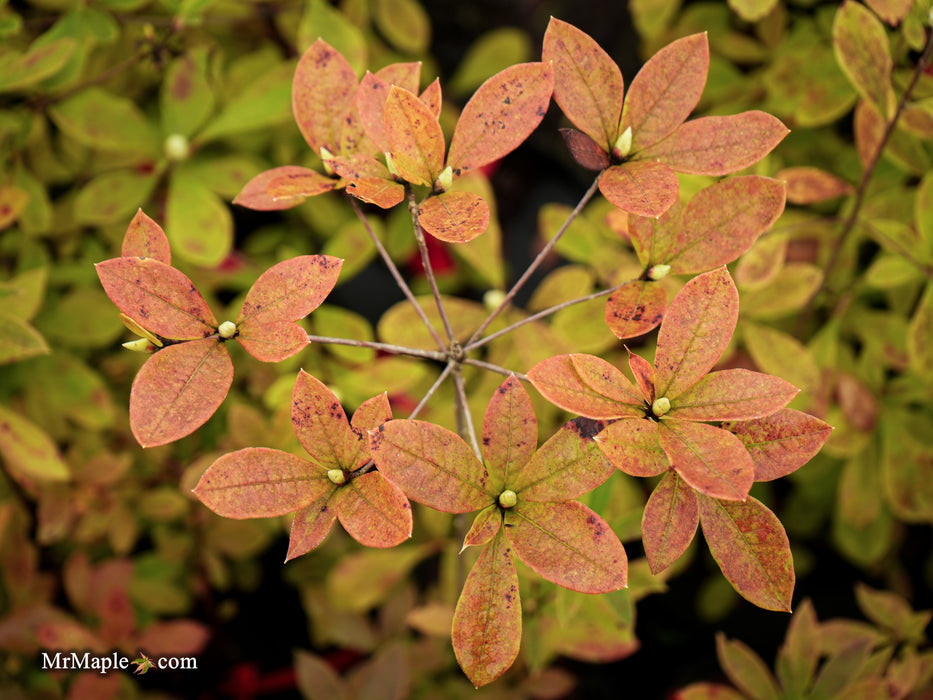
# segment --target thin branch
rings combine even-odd
[[[450,342],[454,343],[455,337],[451,325],[441,299],[440,293],[432,267],[428,250],[418,215],[418,208],[414,198],[414,193],[410,186],[406,186],[408,205],[414,228],[414,232],[421,256],[425,273],[428,278],[437,309]]]
[[[426,404],[443,382],[450,374],[454,367],[454,362],[449,362],[421,400],[411,412],[408,417],[408,419],[414,419],[420,412]]]
[[[310,342],[368,348],[393,354],[398,354],[414,356],[444,362],[448,359],[446,353],[438,351],[426,350],[372,341],[357,340],[307,334]]]
[[[347,199],[365,228],[385,264],[389,270],[399,288],[410,302],[440,349],[445,350],[446,346],[436,331],[423,309],[417,301],[413,293],[384,246],[376,235],[365,216],[356,199],[350,195],[346,194]]]
[[[462,436],[465,433],[478,459],[483,459],[475,431],[467,400],[464,380],[459,367],[455,367],[453,375],[456,391],[457,400],[456,404],[458,425],[458,431]]]
[[[550,241],[545,245],[522,275],[514,284],[498,307],[493,311],[467,341],[466,347],[472,347],[474,342],[479,338],[492,321],[507,307],[531,276],[543,262],[570,225],[580,213],[584,207],[596,193],[598,187],[599,177],[598,175],[561,227]]]
[[[517,378],[523,381],[528,381],[527,377],[525,374],[508,369],[497,365],[473,358],[466,358],[462,360],[462,364],[473,366],[480,368],[505,376],[509,376],[513,375]]]

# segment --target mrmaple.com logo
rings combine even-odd
[[[153,659],[140,651],[137,659],[131,660],[115,651],[108,655],[96,655],[88,651],[73,651],[67,652],[58,651],[54,652],[41,652],[41,666],[43,670],[66,671],[96,671],[103,675],[115,670],[126,671],[131,665],[135,665],[134,674],[146,674],[150,669],[167,670],[197,670],[197,659],[193,657],[157,657]]]

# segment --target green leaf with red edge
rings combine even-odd
[[[518,655],[522,633],[522,619],[518,577],[510,544],[501,531],[483,550],[468,575],[455,610],[451,635],[454,651],[460,667],[476,687],[487,685],[501,676],[512,664]]]
[[[258,326],[254,324],[238,329],[235,338],[246,351],[255,358],[264,362],[278,362],[290,357],[304,349],[309,343],[307,332],[296,323],[291,321],[279,321]]]
[[[726,577],[738,593],[754,604],[765,609],[790,612],[795,579],[792,556],[785,531],[777,517],[759,501],[750,496],[743,502],[718,500],[698,494],[701,527],[712,554]]]
[[[782,169],[775,174],[775,178],[785,182],[786,188],[787,201],[793,204],[803,206],[821,202],[852,194],[854,190],[853,186],[844,180],[824,170],[810,166],[796,166]]]
[[[332,178],[310,169],[302,169],[301,171],[291,170],[267,181],[266,186],[267,193],[274,203],[284,200],[289,203],[302,201],[306,198],[316,196],[335,189],[339,184]]]
[[[488,472],[463,439],[451,431],[431,423],[408,419],[389,421],[370,433],[370,447],[372,456],[379,471],[402,489],[409,498],[443,512],[458,513],[479,510],[499,496]]]
[[[671,464],[684,481],[699,492],[714,498],[733,500],[745,500],[753,482],[754,466],[748,453],[741,442],[731,433],[708,424],[666,419],[660,422],[660,443]]]
[[[589,136],[608,153],[612,150],[618,135],[619,122],[622,111],[624,82],[620,69],[610,57],[591,37],[572,25],[552,17],[544,35],[542,53],[542,61],[554,63],[554,98],[567,118],[581,131]]]
[[[779,180],[754,175],[728,178],[698,192],[686,207],[675,243],[669,250],[668,255],[662,262],[670,264],[672,274],[686,274],[700,272],[732,262],[749,249],[761,234],[768,230],[783,212],[785,203],[785,185]]]
[[[621,543],[611,528],[598,514],[578,501],[539,503],[522,501],[520,495],[518,505],[505,511],[505,531],[517,557],[546,579],[571,590],[587,593],[605,593],[627,587],[627,556]]]
[[[288,551],[286,557],[287,562],[311,551],[320,545],[331,529],[337,517],[337,511],[330,503],[335,487],[325,475],[326,488],[320,496],[315,500],[297,511],[291,525]]]
[[[654,489],[645,506],[641,527],[643,544],[650,570],[655,575],[665,570],[682,555],[693,540],[699,523],[699,513],[696,493],[673,471],[668,471]]]
[[[392,162],[396,173],[408,182],[433,187],[444,166],[445,148],[445,139],[437,118],[417,96],[402,88],[391,86],[385,106],[385,130]]]
[[[633,338],[649,332],[662,321],[668,301],[665,289],[654,281],[634,280],[623,285],[615,290],[608,298],[605,307],[605,316],[606,322],[613,334],[620,339]]]
[[[652,404],[655,398],[654,387],[654,368],[648,361],[633,352],[626,346],[626,350],[629,358],[629,365],[641,394],[648,404]]]
[[[168,239],[161,226],[139,209],[127,228],[123,241],[121,253],[122,257],[142,257],[154,259],[167,265],[171,265],[171,254]]]
[[[476,515],[470,529],[465,536],[461,552],[468,547],[487,544],[499,531],[503,521],[502,510],[497,501],[484,508]]]
[[[464,106],[451,139],[448,164],[457,174],[481,167],[507,155],[528,138],[546,114],[554,85],[554,68],[547,61],[512,65],[486,80]]]
[[[581,417],[567,422],[538,449],[525,468],[514,481],[507,482],[506,486],[517,492],[521,501],[544,502],[569,500],[579,497],[600,485],[614,472],[614,466],[602,453],[593,439],[605,426],[603,422]]]
[[[232,382],[234,368],[226,347],[217,338],[206,338],[168,346],[153,354],[140,369],[133,382],[130,398],[130,427],[140,446],[147,447],[165,444],[190,434],[210,418],[226,397]]]
[[[728,640],[722,632],[716,634],[716,649],[721,668],[737,688],[754,700],[779,700],[783,697],[767,665],[751,648],[739,640]]]
[[[305,507],[319,498],[333,487],[326,475],[304,459],[283,451],[259,447],[249,447],[222,456],[205,471],[194,490],[195,495],[212,511],[225,517],[240,519],[280,516]]]
[[[392,208],[404,200],[405,195],[404,186],[400,183],[388,179],[376,177],[362,177],[356,179],[347,186],[347,192],[356,198],[384,209]]]
[[[743,369],[730,369],[709,373],[671,402],[671,407],[667,417],[685,420],[707,421],[748,420],[765,417],[781,409],[795,397],[799,390],[788,382],[779,377]]]
[[[490,220],[489,207],[485,199],[475,193],[464,191],[450,191],[428,197],[422,202],[418,210],[419,222],[424,230],[436,238],[451,243],[464,243],[474,239],[486,231]]]
[[[872,12],[858,2],[844,2],[836,13],[833,24],[833,40],[835,56],[839,66],[862,97],[869,101],[884,118],[892,116],[896,107],[896,98],[892,83],[892,60],[889,42],[884,26]]]
[[[187,276],[172,267],[152,258],[123,257],[108,260],[95,265],[99,277],[107,295],[121,311],[146,329],[162,337],[179,340],[201,339],[215,332],[218,324],[208,305]]]
[[[604,171],[599,178],[599,188],[608,201],[618,208],[639,216],[658,218],[678,200],[679,192],[679,183],[675,172],[664,163],[651,161],[630,161],[619,165],[613,166]]]
[[[361,466],[358,443],[360,437],[352,431],[343,408],[337,398],[326,385],[304,370],[300,370],[296,378],[292,393],[291,415],[295,434],[315,465],[324,471],[337,469],[351,472]],[[365,462],[369,458],[364,455],[361,461]]]
[[[535,387],[547,400],[561,408],[593,419],[644,416],[643,401],[637,390],[620,370],[604,360],[592,355],[570,354],[551,357],[536,364],[528,373],[528,378]]]
[[[720,357],[731,339],[738,317],[739,301],[738,292],[726,268],[722,267],[698,276],[688,282],[671,302],[660,328],[655,359],[655,395],[672,400],[692,386],[709,371]]]
[[[324,177],[312,170],[298,166],[281,166],[264,171],[251,179],[234,199],[233,203],[255,210],[264,211],[284,210],[297,206],[305,200],[306,195],[296,195],[289,197],[274,198],[269,192],[269,184],[284,177],[302,177],[311,178],[315,176]],[[330,178],[325,178],[329,186],[325,187],[323,182],[321,192],[335,189],[336,181]]]
[[[293,82],[292,107],[297,124],[306,141],[314,152],[318,154],[323,146],[333,153],[339,153],[345,117],[353,105],[358,85],[357,77],[351,65],[339,52],[322,39],[317,39],[303,54],[296,69]]]
[[[482,451],[485,464],[490,476],[493,490],[498,491],[507,488],[514,488],[513,484],[520,480],[522,471],[536,451],[538,442],[538,430],[536,417],[528,394],[514,374],[501,383],[487,405],[482,428]]]
[[[776,673],[781,686],[787,693],[802,696],[810,686],[821,656],[821,647],[819,623],[810,599],[804,599],[797,607],[789,624],[783,645],[779,649],[775,665]]]
[[[390,150],[385,130],[385,105],[391,85],[396,85],[416,94],[419,86],[421,62],[391,64],[373,74],[367,71],[361,81],[355,97],[357,110],[362,125],[368,136],[382,153]]]
[[[347,533],[364,546],[383,548],[393,547],[411,537],[413,523],[410,504],[402,491],[379,473],[371,471],[338,487],[330,502],[337,512],[337,516]]]
[[[706,33],[700,33],[684,37],[671,43],[660,50],[645,63],[633,80],[626,95],[620,127],[620,132],[630,127],[632,131],[632,150],[636,152],[661,140],[687,119],[697,104],[705,86],[709,64],[709,48]]]
[[[806,463],[818,452],[833,430],[831,426],[814,416],[795,410],[785,408],[769,416],[753,420],[723,423],[722,428],[735,434],[745,447],[754,463],[756,481],[769,481],[790,474]]]
[[[636,155],[637,161],[649,161],[658,160],[673,170],[683,173],[720,176],[738,171],[756,163],[769,153],[790,132],[778,119],[769,114],[759,111],[748,111],[736,115],[703,117],[686,122],[675,130],[670,136]]]
[[[608,425],[595,439],[600,450],[617,469],[633,476],[642,477],[658,476],[670,468],[670,463],[666,454],[661,447],[658,423],[645,419],[622,419]]]
[[[589,136],[580,131],[570,128],[563,128],[559,130],[566,146],[577,164],[588,170],[599,171],[609,167],[611,163],[608,154]]]

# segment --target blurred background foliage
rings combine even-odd
[[[423,83],[441,77],[447,135],[459,108],[484,78],[513,63],[537,59],[549,15],[569,21],[595,38],[621,66],[628,84],[644,59],[674,38],[706,30],[713,56],[700,114],[763,109],[783,119],[793,132],[754,172],[779,178],[786,167],[812,166],[839,178],[838,196],[815,202],[805,186],[791,193],[785,216],[734,267],[743,310],[729,362],[783,376],[803,389],[793,406],[825,417],[837,430],[821,454],[790,478],[752,491],[779,514],[790,536],[798,575],[797,598],[810,597],[820,618],[861,618],[891,649],[887,665],[858,657],[857,671],[879,678],[917,658],[902,697],[928,686],[933,672],[924,631],[929,617],[909,610],[933,606],[933,410],[933,150],[933,73],[921,73],[878,167],[866,169],[871,143],[859,121],[859,94],[837,62],[831,33],[838,2],[791,0],[572,2],[568,0],[341,0],[0,0],[0,631],[0,696],[14,698],[274,698],[613,698],[624,685],[634,697],[661,697],[692,681],[721,679],[714,630],[745,641],[771,663],[789,620],[739,600],[708,555],[693,548],[664,580],[650,576],[639,554],[639,525],[649,486],[619,474],[587,497],[625,542],[633,559],[629,590],[603,596],[574,595],[522,571],[525,635],[520,663],[492,687],[475,692],[457,668],[449,643],[450,618],[464,572],[452,517],[415,506],[415,538],[392,551],[363,550],[336,530],[320,549],[283,567],[288,522],[217,518],[189,495],[200,474],[220,453],[250,445],[297,449],[287,409],[294,374],[301,366],[330,385],[348,409],[387,389],[397,418],[407,414],[438,375],[438,366],[362,348],[316,345],[280,365],[259,364],[235,349],[236,383],[217,415],[193,435],[169,446],[142,451],[129,433],[126,409],[131,382],[144,357],[119,347],[130,337],[101,289],[93,265],[117,254],[126,226],[139,207],[165,226],[177,266],[190,276],[215,309],[235,308],[260,271],[292,255],[321,252],[347,259],[337,289],[307,322],[315,334],[418,345],[416,317],[375,258],[372,244],[340,194],[325,195],[286,212],[258,213],[228,204],[250,177],[274,165],[318,165],[291,118],[291,78],[299,54],[319,35],[341,51],[360,73],[399,61],[422,61]],[[432,255],[456,322],[474,327],[485,317],[484,294],[507,287],[589,184],[556,134],[563,117],[555,107],[524,147],[465,185],[495,195],[494,220],[486,236],[456,248],[434,245]],[[605,202],[595,201],[574,224],[532,292],[491,328],[640,273],[638,263]],[[521,371],[560,351],[597,352],[623,367],[624,349],[605,327],[602,301],[575,306],[488,344],[489,361]],[[39,669],[41,649],[198,656],[197,672],[50,674]],[[908,85],[929,33],[929,0],[878,2],[874,9],[904,6],[904,18],[885,24],[897,95]],[[405,212],[369,213],[372,225],[419,292],[427,291]],[[480,416],[500,377],[466,371],[473,414]],[[422,417],[454,428],[452,395],[442,388]],[[542,438],[567,418],[535,396]],[[684,198],[708,184],[709,178],[681,177]],[[886,592],[886,599],[855,594],[857,581]],[[650,358],[654,340],[634,342]]]

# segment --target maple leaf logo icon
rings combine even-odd
[[[139,651],[140,658],[135,659],[131,663],[138,665],[134,672],[134,675],[142,675],[152,668],[153,664],[152,660],[143,653]]]

